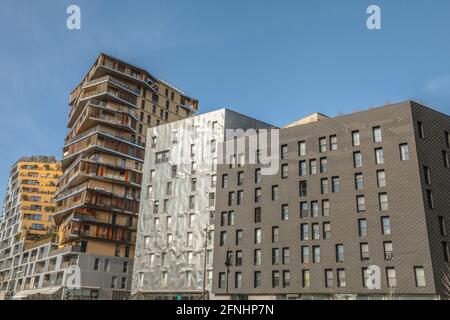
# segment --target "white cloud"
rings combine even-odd
[[[427,82],[425,86],[425,90],[428,94],[433,95],[446,96],[450,96],[450,75],[444,75],[446,76],[437,77]]]

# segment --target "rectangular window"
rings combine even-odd
[[[220,234],[220,246],[222,247],[226,245],[227,241],[227,235],[226,231],[222,231]]]
[[[272,243],[277,243],[279,240],[279,228],[277,227],[272,227]]]
[[[313,159],[311,160],[310,161],[310,174],[313,175],[317,174],[317,160]]]
[[[374,127],[373,130],[373,139],[374,143],[378,143],[382,142],[382,136],[381,127]]]
[[[261,249],[255,249],[254,252],[254,265],[256,266],[260,266],[261,264],[262,258],[262,254]]]
[[[279,199],[279,188],[276,184],[276,186],[272,186],[272,201],[275,201]]]
[[[299,176],[306,176],[307,174],[307,164],[305,160],[303,160],[299,162]]]
[[[330,150],[332,151],[336,151],[338,148],[337,140],[337,136],[335,135],[331,136],[330,137]]]
[[[281,169],[281,178],[284,179],[288,178],[288,164],[282,164]]]
[[[320,240],[320,227],[318,223],[313,223],[312,226],[312,239],[315,240]]]
[[[364,180],[363,175],[362,173],[358,173],[356,174],[355,175],[355,189],[358,191],[360,191],[364,189]]]
[[[262,194],[261,188],[256,188],[255,191],[255,203],[257,203],[261,202],[261,198]]]
[[[307,224],[301,224],[301,239],[302,241],[309,240],[309,225]]]
[[[327,173],[328,171],[328,162],[326,157],[322,158],[320,158],[320,172],[323,173]]]
[[[272,287],[275,288],[279,287],[280,280],[280,276],[279,271],[273,271],[272,274]]]
[[[450,133],[446,131],[444,132],[446,145],[449,149],[450,147]]]
[[[414,267],[416,286],[417,287],[425,287],[426,285],[425,275],[424,268],[422,267]]]
[[[337,286],[340,288],[345,288],[346,286],[346,277],[345,270],[343,269],[338,269],[337,272]]]
[[[336,245],[336,262],[344,262],[344,248],[343,244],[340,244]]]
[[[357,151],[359,152],[354,152],[353,154],[353,158],[354,166],[355,168],[359,168],[362,167],[362,157],[361,152]]]
[[[306,142],[304,141],[300,141],[298,144],[298,152],[299,156],[306,156]]]
[[[315,218],[319,217],[319,203],[316,201],[312,201],[311,204],[311,217]]]
[[[448,153],[447,151],[442,151],[444,165],[446,168],[450,168],[450,162],[449,158]]]
[[[394,288],[397,286],[396,275],[395,268],[391,267],[387,267],[389,268],[386,268],[387,279],[387,283],[389,288]]]
[[[321,194],[328,194],[329,192],[328,184],[328,180],[327,178],[323,178],[322,180],[321,178]]]
[[[313,263],[320,263],[321,259],[321,255],[320,246],[313,246]]]
[[[322,200],[322,216],[324,217],[328,217],[330,214],[330,204],[329,200]]]
[[[323,225],[323,239],[326,240],[330,240],[331,238],[331,224],[328,222],[324,222]]]
[[[433,192],[431,190],[427,189],[426,192],[428,205],[430,209],[434,209],[435,206],[434,201]]]
[[[254,243],[257,244],[261,244],[261,230],[260,228],[256,228],[254,232]]]
[[[307,182],[305,181],[300,181],[299,184],[299,191],[300,197],[306,197],[307,195]]]
[[[384,164],[384,152],[382,148],[378,148],[376,149],[375,150],[375,160],[377,165]]]
[[[357,211],[360,212],[364,212],[366,210],[365,203],[365,197],[363,196],[357,196]]]
[[[280,261],[279,253],[279,249],[277,248],[273,248],[272,251],[272,265],[279,265]]]
[[[409,160],[409,149],[408,144],[400,144],[399,149],[400,147],[400,159],[401,161],[405,161]]]
[[[419,138],[424,139],[425,137],[425,132],[423,123],[420,121],[417,122],[418,130]]]
[[[259,271],[255,271],[254,274],[254,288],[260,288],[261,286],[262,279],[261,274],[261,272]]]
[[[353,131],[352,134],[352,143],[354,147],[360,146],[360,135],[359,131]]]
[[[378,170],[377,173],[377,183],[379,188],[386,187],[386,180],[385,171],[383,170]]]
[[[237,181],[238,179],[237,184],[238,186],[242,186],[244,183],[244,172],[238,172],[238,177]]]
[[[238,246],[242,245],[243,237],[243,231],[241,230],[236,230],[236,246]]]
[[[234,211],[229,211],[228,214],[228,226],[234,226],[235,222],[235,215]]]
[[[425,182],[427,185],[431,185],[431,175],[430,168],[426,166],[423,167],[424,172]]]
[[[242,251],[236,251],[235,262],[235,266],[242,266]]]
[[[323,137],[319,139],[319,150],[322,154],[323,153],[327,151],[327,139],[324,137]]]
[[[281,217],[283,221],[285,221],[289,220],[289,208],[287,204],[283,204],[285,205],[282,205],[281,211],[282,211]]]
[[[358,220],[359,232],[359,236],[362,237],[366,237],[367,235],[367,220],[365,219],[360,219]]]
[[[306,202],[301,202],[300,205],[300,216],[303,220],[303,218],[307,218],[308,216],[308,203]]]
[[[334,286],[334,274],[332,269],[326,269],[325,272],[325,284],[326,288],[333,288]]]
[[[286,265],[290,263],[290,249],[288,248],[284,248],[282,249],[283,255],[283,259],[282,261],[283,265]]]
[[[385,235],[390,235],[391,233],[391,229],[390,218],[388,217],[383,217],[381,218],[382,224],[382,234]]]
[[[440,231],[441,236],[446,236],[447,234],[445,222],[445,220],[443,216],[439,216],[438,218]]]
[[[380,193],[379,196],[379,205],[380,211],[388,211],[388,198],[386,193]]]
[[[220,272],[219,275],[218,280],[219,278],[218,282],[219,280],[218,287],[220,288],[224,288],[225,286],[225,274],[224,272]]]
[[[262,208],[258,207],[256,208],[255,209],[254,216],[255,223],[261,223],[261,209]]]
[[[282,145],[281,148],[281,159],[283,160],[287,159],[288,153],[288,146],[286,145]]]
[[[222,175],[222,188],[228,188],[228,176],[229,175],[226,174]]]
[[[309,252],[309,247],[307,246],[303,246],[301,247],[302,257],[302,263],[305,264],[306,264],[310,263]]]
[[[332,177],[332,192],[335,193],[339,193],[340,191],[340,178],[338,177]]]
[[[242,205],[244,201],[244,192],[243,190],[239,190],[237,193],[237,205]],[[214,204],[210,204],[211,206]],[[213,195],[215,194],[213,193],[212,193]],[[214,203],[214,198],[213,201]]]
[[[449,254],[448,243],[445,241],[443,241],[442,244],[442,248],[444,260],[445,262],[449,262]]]
[[[361,243],[360,245],[360,249],[361,261],[364,261],[369,260],[369,247],[368,243]]]
[[[290,272],[288,271],[283,271],[283,287],[286,288],[290,287]]]
[[[392,260],[393,256],[393,246],[392,242],[388,241],[387,241],[383,243],[384,253],[385,261],[389,261]]]
[[[259,169],[255,169],[255,183],[261,183],[262,176],[261,175],[261,169],[257,168]]]
[[[310,271],[308,270],[302,270],[302,287],[306,289],[309,288],[310,288]]]

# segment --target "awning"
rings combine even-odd
[[[45,295],[51,295],[55,293],[63,287],[61,286],[57,286],[55,287],[47,287],[39,289],[29,290],[24,290],[19,292],[13,296],[13,300],[22,299],[27,298],[28,296],[40,294]]]

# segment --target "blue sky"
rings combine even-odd
[[[6,184],[10,165],[23,155],[40,154],[53,154],[60,158],[66,127],[69,94],[102,51],[144,67],[156,76],[167,80],[200,99],[200,110],[204,112],[226,106],[259,119],[281,126],[316,111],[332,116],[407,99],[417,99],[445,113],[450,114],[450,0],[371,0],[324,1],[320,0],[287,1],[235,0],[133,0],[123,1],[101,0],[1,0],[0,9],[0,180],[1,192]],[[82,13],[82,30],[70,32],[66,27],[66,8],[71,4],[80,5]],[[382,8],[382,31],[369,31],[366,27],[366,9],[372,3]]]

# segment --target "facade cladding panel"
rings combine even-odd
[[[222,183],[215,179],[217,158],[220,154],[219,150],[225,138],[225,129],[244,129],[269,127],[269,125],[226,109],[216,111],[152,128],[148,130],[148,143],[146,149],[137,238],[132,287],[132,294],[140,294],[141,298],[148,299],[156,298],[162,294],[174,297],[177,293],[186,294],[193,298],[201,294],[203,289],[203,279],[206,226],[212,236],[208,241],[207,251],[209,256],[206,269],[210,276],[206,276],[207,284],[206,289],[210,294],[212,282],[213,218],[215,212],[216,186]],[[195,162],[194,171],[191,162]]]
[[[255,170],[261,166],[248,164],[241,168],[232,169],[227,165],[219,165],[217,177],[219,182],[223,175],[228,175],[228,188],[218,187],[216,204],[213,291],[218,296],[241,295],[251,298],[266,297],[310,298],[315,296],[324,298],[405,297],[433,297],[446,294],[441,284],[444,272],[448,271],[448,262],[444,261],[443,244],[449,237],[440,235],[438,217],[448,224],[449,218],[450,169],[443,166],[443,151],[449,149],[444,136],[450,129],[450,117],[409,101],[356,113],[280,129],[280,150],[287,150],[287,155],[279,164],[288,166],[288,177],[283,179],[281,170],[277,175],[263,176],[261,182],[255,183]],[[369,289],[364,286],[363,269],[374,265],[380,267],[381,288]],[[244,200],[242,205],[228,205],[229,192],[244,190]],[[235,211],[234,225],[221,225],[221,213]],[[430,187],[425,187],[423,165],[431,167],[432,178]],[[427,188],[433,191],[434,209],[428,209]],[[362,218],[367,224],[367,235],[360,236],[359,222]],[[321,179],[327,179],[329,186],[328,194],[321,194]],[[420,139],[417,126],[420,120],[426,131],[425,139]],[[354,155],[358,151],[362,157],[362,166],[355,168]],[[386,185],[379,186],[377,176],[382,169],[385,175]],[[237,187],[238,171],[243,171],[245,179],[243,186]],[[328,171],[321,173],[320,158],[327,158]],[[365,209],[358,211],[357,196],[364,196]],[[301,227],[308,224],[308,239],[301,240]],[[305,156],[299,156],[299,144],[302,140],[306,144]],[[300,196],[299,183],[306,180],[306,195]],[[310,160],[317,160],[317,174],[311,174]],[[329,201],[329,216],[323,216],[323,201]],[[238,230],[242,230],[243,241],[237,246],[235,238]],[[260,203],[255,203],[256,188],[261,188],[262,197]],[[255,244],[255,231],[261,228],[261,244]],[[390,232],[383,233],[382,221],[390,221]],[[301,217],[300,205],[307,202],[307,216]],[[312,203],[319,203],[318,217],[312,215]],[[384,161],[377,164],[376,153],[382,148]],[[324,226],[330,224],[330,239],[324,239]],[[337,249],[343,247],[343,262],[337,262]],[[326,138],[326,151],[320,152],[320,138]],[[261,250],[261,264],[255,263],[255,250]],[[300,176],[301,161],[306,161],[306,175]],[[221,246],[219,237],[225,231],[227,235],[227,242]],[[272,200],[272,189],[278,185],[278,199]],[[233,254],[228,273],[226,268],[227,254]],[[288,208],[288,220],[282,220],[282,208]],[[354,146],[352,135],[359,133],[359,145]],[[357,191],[355,177],[362,178],[363,183]],[[314,260],[314,251],[320,249],[320,262]],[[236,254],[242,255],[241,265],[236,266]],[[319,229],[319,236],[313,240],[313,228]],[[261,219],[254,218],[258,207],[261,211]],[[405,160],[401,160],[401,149],[407,154]],[[283,249],[290,254],[283,261]],[[280,236],[273,238],[274,227]],[[335,143],[337,138],[337,148],[331,148],[331,142]],[[308,248],[302,258],[302,247]],[[420,277],[422,269],[426,278]],[[279,275],[279,285],[277,281],[277,270]],[[326,274],[330,280],[326,284]]]

